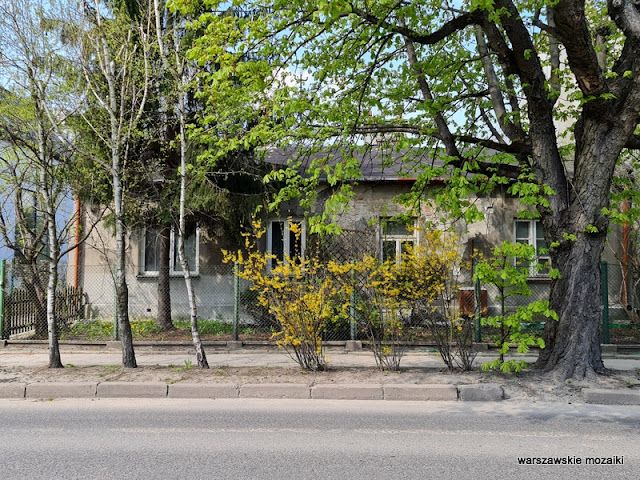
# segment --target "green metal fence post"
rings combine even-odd
[[[119,338],[119,334],[118,313],[118,287],[116,282],[115,273],[112,273],[113,277],[114,295],[114,307],[113,330],[113,340],[118,342]],[[116,272],[115,268],[112,272]]]
[[[609,316],[608,293],[608,265],[605,261],[601,261],[601,289],[602,311],[602,325],[601,340],[603,344],[610,344],[610,321]]]
[[[5,277],[5,272],[6,260],[0,260],[0,339],[4,339],[8,337],[8,335],[5,335],[4,308],[4,299]]]
[[[356,310],[355,301],[356,303],[355,294],[355,289],[353,289],[350,296],[349,314],[350,320],[350,337],[351,341],[357,340],[356,315]],[[352,268],[350,274],[352,282],[354,286],[355,272]]]
[[[239,295],[240,297],[239,288],[239,279],[238,272],[239,266],[238,262],[234,262],[233,273],[233,290],[234,294],[233,311],[233,324],[232,341],[238,341],[239,337]]]

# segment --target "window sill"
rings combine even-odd
[[[136,278],[141,280],[148,279],[158,279],[158,272],[145,272],[143,273],[137,273]],[[182,273],[177,272],[175,273],[170,273],[169,278],[184,278]],[[191,278],[199,278],[200,276],[198,272],[191,272]]]
[[[527,282],[536,283],[551,283],[552,279],[552,278],[547,275],[548,276],[539,275],[541,276],[531,276],[527,278]]]

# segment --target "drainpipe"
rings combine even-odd
[[[625,221],[623,225],[622,236],[622,279],[621,302],[627,309],[631,308],[628,289],[629,287],[629,266],[630,240],[630,226],[628,221]],[[622,204],[622,212],[624,213],[628,211],[630,207],[628,200],[624,200]]]

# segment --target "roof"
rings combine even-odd
[[[302,173],[306,173],[312,162],[316,164],[334,166],[339,163],[344,156],[351,156],[357,160],[361,171],[361,176],[350,180],[375,182],[386,181],[394,182],[415,180],[419,172],[424,170],[425,166],[440,167],[444,164],[441,160],[434,158],[434,150],[426,148],[397,149],[392,146],[387,147],[375,145],[359,145],[357,146],[341,146],[319,151],[313,147],[305,147],[273,148],[266,151],[265,162],[277,166],[295,166]],[[320,179],[326,182],[327,176],[323,174]]]

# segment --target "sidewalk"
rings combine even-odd
[[[403,374],[388,374],[377,371],[374,357],[370,351],[347,352],[341,349],[330,349],[326,355],[330,370],[318,376],[301,372],[294,361],[284,351],[265,349],[207,349],[206,354],[211,370],[191,368],[198,363],[188,347],[179,347],[173,351],[160,351],[157,347],[143,346],[136,349],[136,358],[139,369],[121,369],[121,352],[103,347],[62,346],[61,356],[63,364],[71,368],[47,370],[48,352],[45,346],[10,346],[0,349],[0,372],[4,373],[0,385],[0,399],[107,398],[272,398],[352,400],[468,401],[498,401],[508,398],[530,401],[573,401],[599,404],[640,405],[640,388],[620,388],[640,385],[640,355],[603,354],[606,367],[624,372],[629,385],[619,379],[596,390],[593,384],[573,385],[569,382],[560,385],[560,397],[548,400],[545,395],[550,384],[541,377],[476,373],[451,375],[441,374],[444,366],[435,352],[414,351],[406,353],[402,359]],[[250,375],[242,377],[224,371],[224,367],[252,369]],[[496,357],[496,352],[480,352],[475,360],[478,365]],[[534,363],[536,356],[519,356],[525,361]],[[88,374],[79,367],[88,367]]]
[[[258,351],[247,349],[240,349],[229,351],[206,349],[206,353],[209,363],[213,366],[246,367],[293,367],[296,363],[283,351]],[[100,366],[121,365],[121,353],[115,350],[76,350],[66,347],[61,354],[63,364],[72,364],[78,366]],[[0,366],[27,367],[46,367],[48,363],[48,351],[43,348],[25,348],[9,347],[0,349]],[[139,366],[160,366],[183,365],[185,361],[196,364],[195,354],[182,351],[171,351],[161,352],[142,348],[136,350],[136,359]],[[330,366],[346,368],[353,367],[376,367],[375,360],[370,351],[353,352],[327,351],[327,361]],[[440,368],[445,367],[436,353],[426,352],[406,352],[402,359],[402,367]],[[603,355],[605,366],[612,369],[629,371],[640,370],[640,354],[628,355]],[[483,353],[478,354],[475,364],[479,365],[496,357],[496,353]],[[531,362],[536,361],[536,356],[520,356],[516,358]]]

